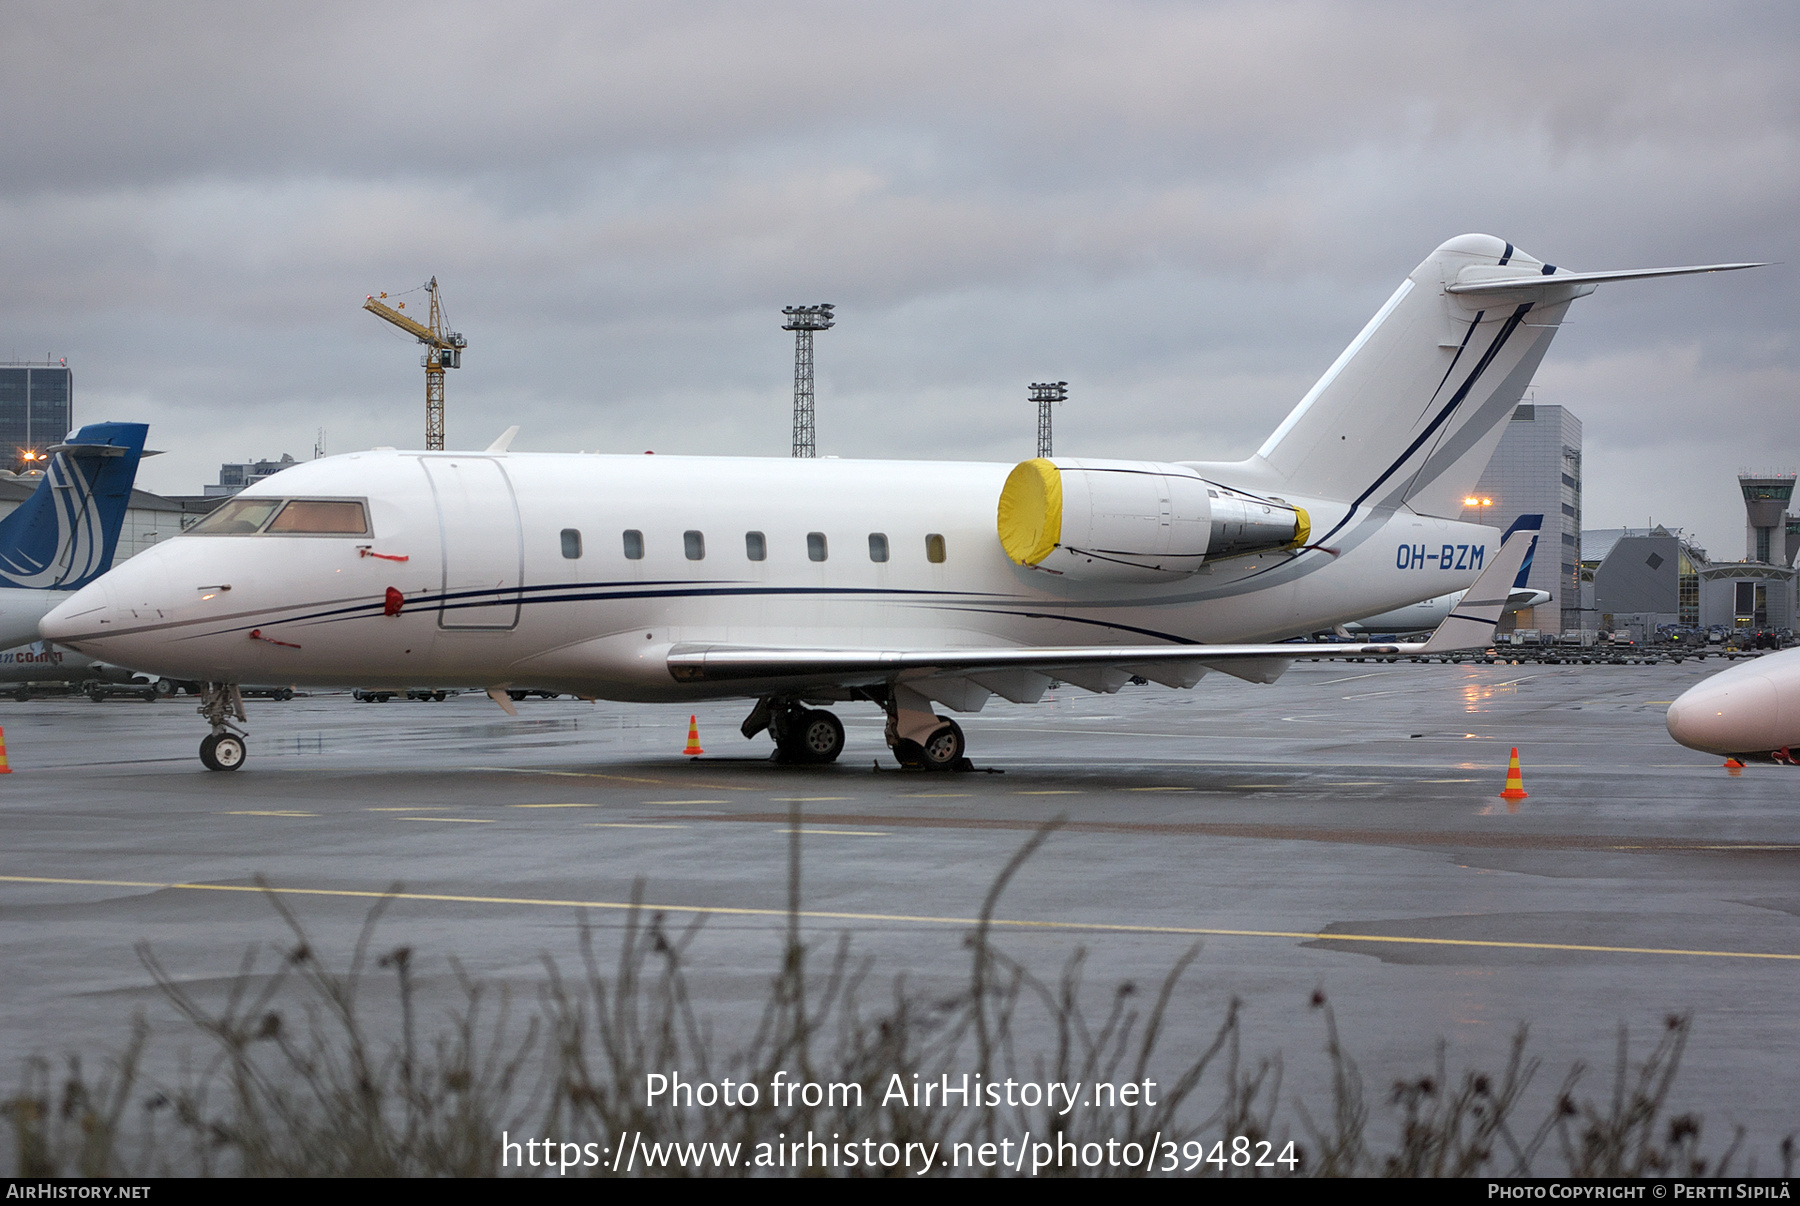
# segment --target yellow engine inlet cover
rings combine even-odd
[[[997,531],[1004,550],[1016,564],[1031,566],[1040,564],[1059,545],[1062,528],[1063,496],[1060,472],[1053,462],[1043,457],[1019,463],[1010,473],[1003,487],[998,504]]]

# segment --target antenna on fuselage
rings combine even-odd
[[[793,422],[791,455],[796,458],[813,458],[817,456],[814,410],[813,333],[829,329],[834,325],[833,304],[783,307],[783,312],[788,318],[782,329],[795,332],[796,336]]]

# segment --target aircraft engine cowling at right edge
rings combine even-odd
[[[1018,464],[1008,476],[998,502],[997,529],[1004,551],[1016,564],[1086,582],[1149,583],[1186,577],[1212,559],[1301,546],[1311,533],[1305,509],[1233,490],[1207,481],[1185,465],[1149,462],[1035,458]]]

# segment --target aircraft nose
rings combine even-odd
[[[1674,701],[1667,711],[1666,724],[1671,737],[1684,746],[1720,755],[1771,750],[1787,744],[1780,739],[1780,694],[1773,682],[1761,673],[1727,674],[1699,683]]]
[[[39,622],[40,635],[47,640],[64,643],[84,633],[91,633],[113,619],[111,602],[103,580],[91,583],[77,591],[46,614]]]

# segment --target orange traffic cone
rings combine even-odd
[[[1499,797],[1510,800],[1521,800],[1528,797],[1523,787],[1518,749],[1514,746],[1511,750],[1508,772],[1505,786]]]
[[[5,747],[3,729],[0,729],[0,774],[8,774],[12,773],[6,754]]]
[[[1745,764],[1734,758],[1727,758],[1723,764],[1729,775],[1734,776],[1740,776]],[[0,764],[4,763],[4,756],[3,741],[0,741]]]
[[[691,715],[687,743],[682,753],[688,756],[697,756],[703,754],[704,750],[700,746],[697,727],[697,716]]]

